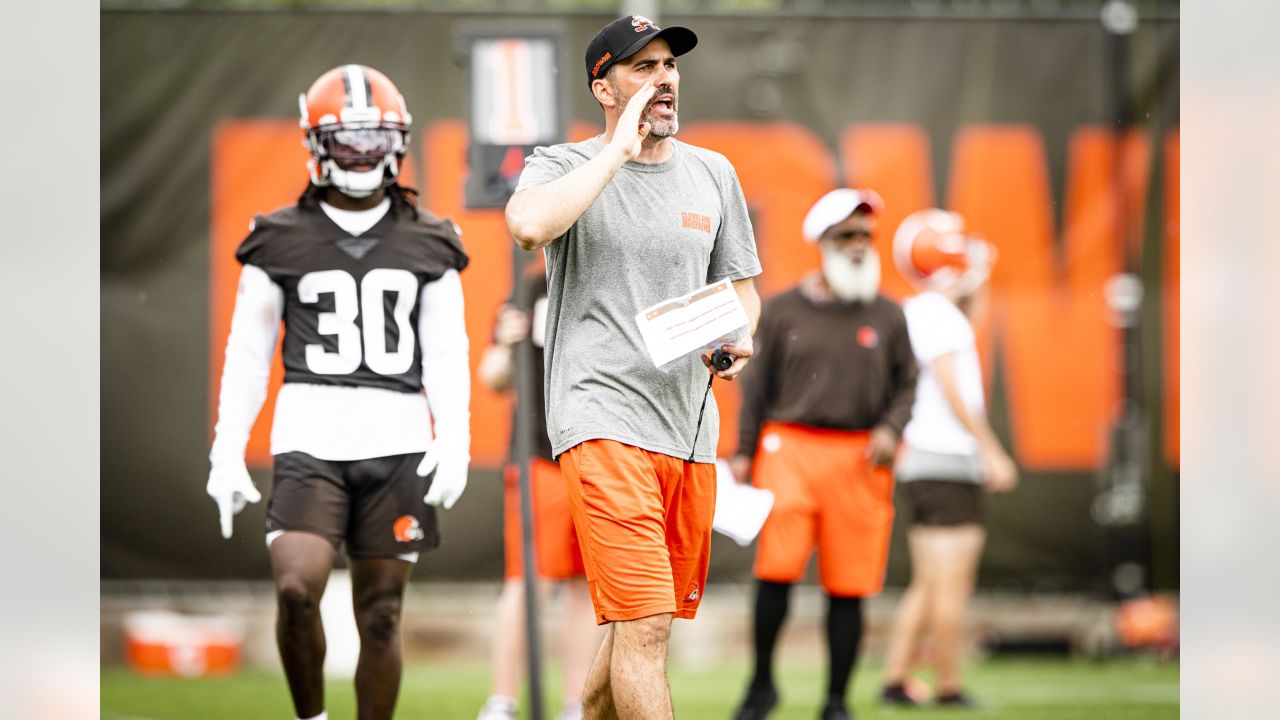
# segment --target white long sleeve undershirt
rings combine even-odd
[[[423,359],[423,383],[426,395],[374,388],[285,383],[277,398],[271,436],[271,454],[298,451],[327,460],[353,460],[426,451],[433,441],[430,414],[434,414],[441,454],[469,458],[470,433],[469,426],[470,379],[461,282],[458,273],[452,269],[439,279],[421,289],[418,330]],[[283,292],[262,269],[247,264],[242,271],[222,377],[218,420],[210,460],[243,459],[249,433],[265,399],[273,352],[283,313]]]
[[[219,394],[218,417],[210,458],[215,464],[222,461],[239,462],[243,460],[251,428],[266,398],[271,362],[283,314],[284,298],[282,289],[271,280],[265,271],[253,265],[244,265],[239,279],[236,300],[226,347]]]

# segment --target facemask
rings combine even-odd
[[[329,184],[344,194],[354,198],[361,198],[366,197],[388,184],[386,171],[387,159],[383,159],[371,170],[361,172],[344,170],[336,162],[329,160],[325,161],[328,171]]]

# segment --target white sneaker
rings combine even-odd
[[[488,699],[477,715],[477,720],[517,720],[517,705],[515,699],[494,695]]]
[[[583,708],[581,702],[567,703],[556,717],[556,720],[583,720]]]

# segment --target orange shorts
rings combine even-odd
[[[811,552],[818,550],[820,583],[829,594],[842,597],[876,595],[883,587],[894,511],[892,500],[893,478],[890,467],[872,467],[864,456],[870,433],[841,431],[772,422],[763,424],[753,466],[754,485],[774,491],[776,502],[759,536],[753,573],[758,579],[789,584],[803,579]]]
[[[716,496],[715,465],[708,463],[696,463],[609,440],[595,439],[576,445],[558,457],[566,481],[571,509],[581,546],[588,586],[599,623],[636,619],[666,613],[689,620],[694,617],[705,590]]]
[[[549,580],[561,580],[585,574],[582,558],[573,524],[564,480],[556,463],[540,458],[533,458],[530,463],[534,522],[534,544],[538,575]],[[505,577],[510,579],[523,577],[523,563],[518,465],[512,464],[504,467],[504,527]]]

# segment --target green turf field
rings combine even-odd
[[[1096,662],[1035,659],[1004,659],[970,665],[968,676],[972,694],[984,704],[977,711],[891,710],[874,705],[878,666],[865,664],[855,687],[854,710],[859,718],[894,718],[912,720],[961,717],[1030,720],[1146,720],[1178,717],[1178,664],[1138,660]],[[289,720],[293,717],[281,675],[247,672],[225,679],[192,680],[143,678],[123,667],[107,667],[102,670],[101,700],[103,720]],[[397,715],[402,720],[472,720],[487,694],[488,675],[485,665],[420,665],[407,668]],[[671,683],[677,717],[683,720],[727,720],[746,680],[745,660],[741,667],[706,669],[671,668]],[[817,716],[817,699],[822,689],[822,665],[783,668],[780,678],[782,703],[773,716],[776,720],[811,720]],[[349,683],[331,683],[328,707],[331,720],[354,718],[354,698]],[[555,703],[558,693],[552,692],[547,707]]]

